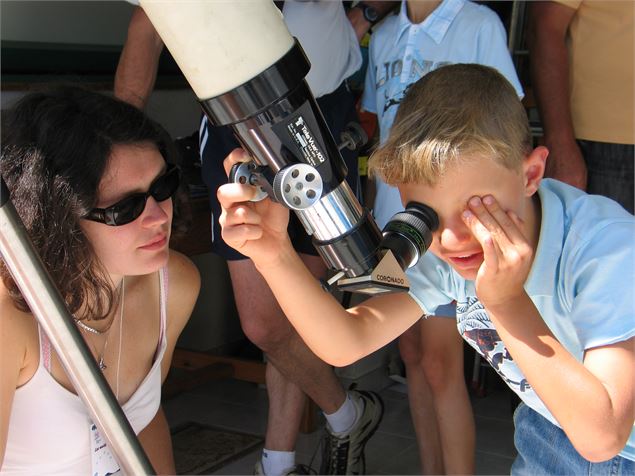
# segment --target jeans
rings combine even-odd
[[[583,140],[577,140],[587,166],[588,173],[587,192],[591,194],[603,195],[616,201],[632,214],[634,210],[635,202],[634,192],[635,184],[634,178],[635,146],[631,144],[618,144],[606,143]]]
[[[522,402],[514,413],[515,432],[514,436],[515,444],[518,454],[511,469],[511,474],[515,476],[562,475],[613,475],[618,476],[635,475],[635,462],[620,456],[615,457],[607,461],[599,463],[592,463],[585,459],[577,452],[564,432],[558,427]]]

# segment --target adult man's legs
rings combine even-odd
[[[331,367],[315,356],[299,337],[282,312],[263,279],[249,260],[229,261],[229,267],[237,305],[243,330],[249,339],[266,353],[268,359],[267,378],[267,387],[269,398],[269,418],[265,443],[265,449],[277,451],[293,451],[297,437],[306,394],[327,414],[327,420],[340,409],[347,408],[347,395]],[[325,272],[324,264],[318,256],[300,255],[314,275],[321,277]],[[351,447],[361,448],[370,434],[361,434],[357,442],[353,441]],[[381,406],[375,410],[368,408],[374,414],[375,429],[381,416]],[[351,415],[355,415],[355,409],[364,410],[364,403],[360,409],[358,399]],[[357,420],[367,415],[358,414]]]
[[[474,474],[475,431],[473,415],[465,383],[463,368],[463,351],[462,340],[457,331],[455,319],[444,317],[432,317],[418,321],[406,334],[400,337],[400,351],[406,367],[409,397],[414,425],[419,445],[423,474]],[[430,415],[437,417],[430,420]]]
[[[344,402],[345,392],[330,366],[316,357],[301,340],[284,315],[268,286],[250,260],[228,261],[236,304],[241,322],[242,328],[247,337],[267,355],[269,368],[273,363],[275,370],[267,369],[267,390],[271,401],[270,406],[274,413],[269,415],[269,423],[280,427],[278,431],[272,431],[268,428],[265,448],[290,451],[294,447],[304,403],[304,393],[301,386],[326,413],[333,413]],[[311,271],[319,276],[324,273],[324,265],[318,263],[311,266]],[[310,262],[319,258],[302,255],[304,260]],[[280,410],[284,410],[284,416],[280,416]]]

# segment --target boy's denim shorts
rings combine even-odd
[[[592,463],[582,457],[574,448],[564,431],[522,402],[514,412],[514,420],[515,430],[514,439],[518,455],[513,464],[511,471],[512,476],[561,475],[610,475],[623,476],[635,474],[635,462],[620,456],[615,457],[607,461],[599,463]]]

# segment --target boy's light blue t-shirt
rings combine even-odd
[[[362,100],[362,108],[378,115],[381,144],[387,139],[399,105],[408,87],[432,70],[444,65],[458,63],[476,63],[493,67],[507,78],[522,98],[523,92],[507,47],[505,29],[496,13],[486,7],[463,0],[444,0],[421,24],[412,24],[407,15],[406,2],[402,1],[400,13],[387,18],[372,34],[369,49],[369,60]],[[374,216],[381,229],[395,212],[403,209],[397,189],[377,180],[377,195],[374,208]]]
[[[545,322],[562,345],[579,361],[583,360],[585,349],[613,344],[635,336],[635,218],[615,202],[605,197],[590,195],[558,181],[545,178],[539,187],[542,215],[539,243],[525,289]],[[426,314],[434,314],[437,307],[453,300],[457,300],[457,326],[464,339],[482,355],[525,403],[559,427],[558,423],[535,393],[505,347],[483,307],[476,296],[474,282],[465,280],[447,264],[428,252],[408,273],[411,286],[410,294],[419,304]],[[635,433],[631,433],[630,440],[620,455],[635,461]],[[576,389],[562,388],[563,395]]]

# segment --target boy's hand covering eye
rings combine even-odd
[[[223,240],[230,246],[253,260],[255,264],[264,266],[273,263],[279,258],[281,249],[289,244],[287,232],[288,218],[288,210],[283,206],[267,198],[258,202],[250,202],[257,192],[256,187],[250,185],[235,183],[227,183],[218,188],[217,195],[222,211],[219,221],[221,225]],[[247,153],[241,149],[234,149],[224,161],[224,168],[228,175],[234,164],[251,160]]]
[[[522,231],[522,220],[512,211],[504,211],[492,195],[488,195],[482,198],[473,196],[468,203],[468,207],[463,214],[463,219],[483,248],[484,260],[478,272],[475,284],[477,295],[485,307],[491,309],[517,299],[525,294],[524,285],[529,273],[532,261],[533,250]]]

